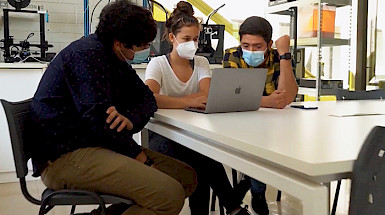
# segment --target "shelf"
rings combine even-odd
[[[303,87],[299,87],[298,89],[298,93],[296,94],[303,95],[307,95],[311,96],[316,97],[317,93],[316,89],[314,88]]]
[[[296,1],[279,4],[273,6],[269,6],[267,9],[267,13],[271,14],[290,15],[289,11],[288,13],[289,8],[305,6],[311,4],[318,4],[320,0],[298,0]],[[321,0],[321,2],[326,4],[330,6],[334,6],[339,7],[352,5],[352,0]]]
[[[322,46],[338,46],[349,45],[351,40],[347,39],[327,38],[322,38]],[[312,38],[301,38],[297,39],[297,46],[317,46],[318,39],[316,37]],[[290,41],[290,45],[292,46],[294,45],[294,41],[292,38]]]

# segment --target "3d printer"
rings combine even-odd
[[[208,20],[221,8],[226,4],[221,5],[221,6],[210,13],[206,22],[203,26],[202,30],[199,35],[197,55],[204,56],[208,59],[210,63],[215,64],[221,64],[223,56],[224,48],[224,35],[225,25],[216,25],[208,24]],[[170,44],[165,40],[164,41],[163,35],[166,30],[165,23],[163,22],[157,22],[157,27],[158,31],[156,36],[153,42],[152,41],[150,52],[152,57],[166,54],[170,52],[171,48]],[[162,5],[157,2],[153,0],[148,0],[151,2],[160,6],[164,10],[166,15],[166,20],[168,17],[168,13],[166,9]],[[217,40],[217,47],[213,48],[212,40]]]
[[[31,0],[8,0],[9,4],[16,9],[3,9],[4,23],[4,38],[2,41],[4,45],[2,48],[4,52],[4,59],[6,63],[22,61],[28,60],[29,56],[31,56],[31,52],[30,47],[36,47],[40,48],[40,57],[34,59],[38,61],[48,61],[51,59],[47,59],[46,52],[48,48],[53,46],[49,44],[45,39],[45,18],[46,12],[44,11],[20,10],[23,8],[28,6]],[[13,37],[9,34],[9,12],[35,13],[39,14],[40,18],[40,44],[32,44],[28,42],[29,38],[34,35],[33,33],[29,34],[25,40],[18,43],[14,43]],[[11,48],[17,49],[11,51]]]
[[[209,19],[221,8],[226,5],[224,4],[219,7],[211,12],[208,16],[206,23],[202,26],[203,28],[200,34],[198,42],[198,49],[196,53],[197,55],[204,56],[209,60],[209,63],[214,64],[220,64],[222,63],[224,48],[224,34],[225,26],[216,24],[215,25],[211,24],[208,24]],[[214,39],[218,40],[217,45],[215,49],[214,50],[212,40]]]
[[[204,56],[209,60],[209,63],[214,64],[222,64],[224,45],[224,34],[225,26],[223,25],[215,25],[209,24],[211,25],[205,25],[204,24],[203,29],[200,33],[200,36],[198,42],[198,49],[196,53],[197,55]],[[212,41],[214,39],[219,40],[215,49],[213,48]]]

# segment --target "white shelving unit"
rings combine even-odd
[[[267,13],[274,14],[278,14],[287,15],[286,11],[293,7],[300,7],[309,5],[313,5],[321,3],[329,5],[338,7],[352,5],[352,1],[350,0],[302,0],[296,0],[298,1],[287,2],[289,3],[280,4],[272,6],[268,6]]]
[[[350,38],[323,38],[321,33],[322,25],[322,21],[323,9],[324,5],[331,6],[339,7],[350,6],[350,11],[352,4],[352,0],[299,0],[295,1],[269,6],[266,13],[272,14],[287,15],[293,16],[293,8],[297,9],[294,11],[298,11],[298,8],[307,6],[312,5],[317,5],[318,11],[318,20],[320,20],[317,33],[317,37],[303,38],[296,38],[292,36],[291,46],[300,47],[317,47],[317,70],[316,74],[317,78],[316,85],[316,99],[319,100],[320,93],[321,79],[321,72],[323,68],[322,55],[322,48],[325,47],[346,46],[350,46]],[[300,19],[299,14],[294,15]],[[350,24],[351,25],[352,20],[349,18]],[[295,22],[295,27],[297,24]]]
[[[331,38],[323,38],[322,41],[322,46],[324,47],[331,46],[335,46],[350,45],[350,39]],[[300,46],[308,47],[317,46],[318,38],[314,37],[312,38],[298,38],[297,41],[297,45]],[[291,39],[290,44],[292,47],[294,43],[294,39]]]

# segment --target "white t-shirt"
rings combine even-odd
[[[194,56],[194,69],[192,75],[189,80],[185,83],[179,80],[172,69],[165,55],[161,55],[152,59],[147,66],[145,74],[145,80],[152,79],[159,83],[160,87],[160,91],[159,94],[174,97],[179,97],[199,92],[199,81],[205,78],[211,78],[211,73],[208,60],[204,57],[200,56]]]

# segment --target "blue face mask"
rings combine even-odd
[[[143,62],[143,61],[147,59],[150,53],[150,48],[145,49],[140,51],[134,52],[133,50],[134,54],[134,59],[131,60],[126,58],[123,54],[124,53],[120,52],[123,57],[124,57],[125,61],[129,64],[139,64]]]
[[[253,67],[257,67],[258,66],[263,62],[265,58],[264,57],[265,51],[251,51],[244,49],[242,49],[243,53],[242,58],[243,56],[243,58],[247,64]]]

